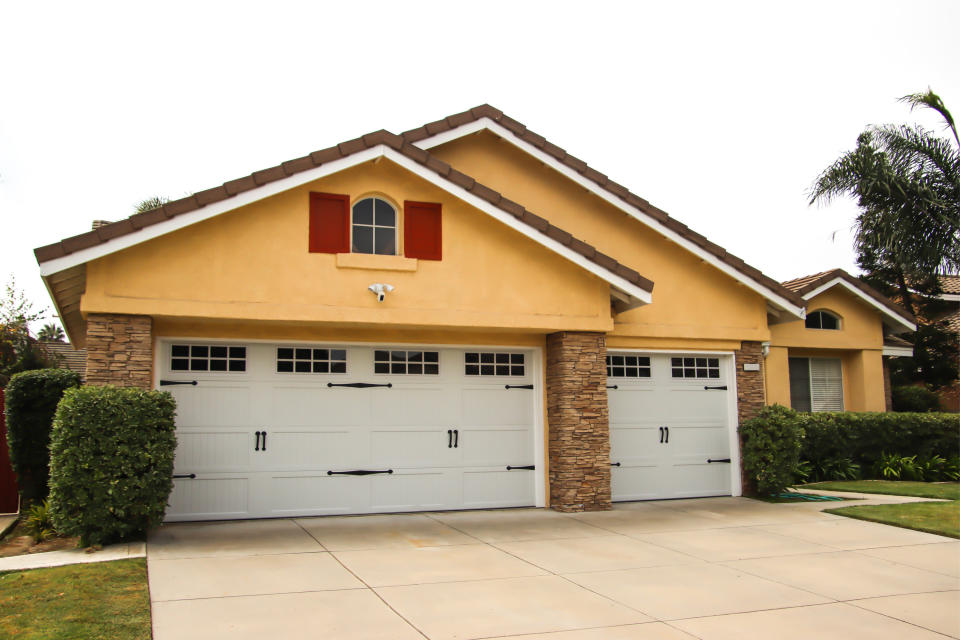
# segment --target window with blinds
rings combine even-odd
[[[789,358],[789,366],[791,405],[796,411],[843,411],[842,367],[840,359],[822,358]]]

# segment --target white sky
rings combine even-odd
[[[38,306],[50,306],[32,249],[90,229],[92,219],[114,220],[130,215],[136,202],[153,195],[179,197],[383,127],[397,133],[487,101],[779,281],[838,266],[855,272],[850,228],[856,209],[850,201],[808,208],[805,192],[818,173],[848,148],[867,124],[912,121],[938,126],[934,117],[909,113],[895,98],[931,86],[960,118],[960,37],[960,1],[653,2],[395,2],[194,2],[5,2],[0,15],[0,280],[11,274]]]

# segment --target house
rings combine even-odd
[[[808,301],[496,109],[485,105],[398,135],[380,130],[35,250],[42,274],[72,342],[87,348],[87,381],[170,390],[178,402],[178,449],[169,520],[191,520],[547,505],[562,511],[607,509],[612,501],[741,494],[737,425],[767,403],[764,350],[779,325],[803,323]],[[848,408],[868,408],[882,394],[878,351],[888,314],[863,314],[873,333],[866,326],[840,333],[850,355]],[[846,303],[832,307],[854,327],[861,313]]]
[[[766,365],[767,404],[779,403],[801,411],[885,411],[891,408],[888,358],[913,356],[912,345],[894,334],[915,331],[916,320],[910,313],[865,283],[839,268],[785,282],[784,286],[802,296],[808,305],[805,320],[772,325]]]
[[[74,371],[78,373],[82,382],[85,382],[86,362],[86,349],[75,349],[73,345],[67,342],[53,341],[42,341],[40,344],[45,352],[60,366]]]

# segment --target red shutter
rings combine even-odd
[[[309,253],[346,253],[350,251],[350,215],[349,196],[345,195],[310,192],[309,224]]]
[[[407,257],[429,260],[442,260],[442,227],[441,204],[404,201],[404,252]]]

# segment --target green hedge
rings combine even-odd
[[[906,386],[897,386],[892,388],[892,400],[893,410],[897,412],[936,412],[940,411],[940,400],[938,395],[932,391],[924,387],[913,385]]]
[[[757,491],[762,495],[776,495],[783,492],[794,483],[794,477],[799,461],[803,432],[796,412],[780,405],[763,408],[759,415],[741,425],[740,431],[743,442],[743,466],[749,477],[755,482]]]
[[[758,416],[742,425],[744,469],[763,493],[770,483],[763,478],[776,478],[775,486],[786,473],[794,473],[798,481],[847,480],[884,477],[883,469],[891,466],[893,458],[912,457],[916,467],[930,467],[930,472],[918,475],[927,479],[950,476],[950,470],[960,464],[957,459],[960,448],[960,416],[946,413],[873,413],[839,412],[804,413],[776,405],[764,409]],[[795,465],[791,456],[783,453],[790,450],[792,440],[800,446],[800,463]]]
[[[54,413],[65,391],[80,384],[80,378],[76,372],[66,369],[41,369],[22,372],[12,376],[4,392],[8,435],[7,436],[12,466],[17,475],[20,494],[25,506],[41,502],[47,498],[48,490],[50,454],[49,447]]]
[[[54,525],[61,533],[80,536],[82,545],[102,544],[139,535],[162,521],[172,484],[173,461],[176,444],[174,426],[175,404],[172,396],[166,392],[104,386],[72,389],[66,393],[56,412],[51,443],[50,507]]]

